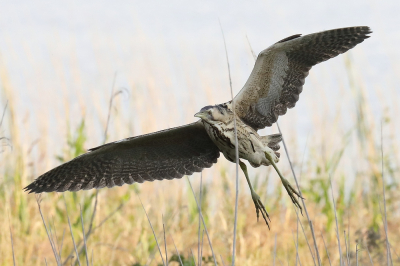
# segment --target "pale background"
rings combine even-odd
[[[399,255],[399,218],[400,106],[399,70],[400,62],[400,1],[357,0],[309,1],[38,1],[0,0],[0,116],[5,105],[9,101],[4,123],[0,127],[0,199],[0,265],[12,265],[13,246],[18,265],[44,265],[44,257],[55,266],[50,245],[33,195],[22,191],[34,178],[60,164],[56,154],[67,160],[73,158],[76,145],[66,143],[76,135],[80,122],[84,119],[87,138],[83,148],[90,148],[103,143],[111,89],[116,72],[115,92],[123,88],[124,93],[116,98],[113,106],[108,134],[108,142],[195,121],[194,115],[202,106],[229,101],[230,93],[227,66],[219,19],[225,32],[234,93],[238,92],[245,82],[254,64],[246,36],[256,53],[287,36],[299,33],[305,34],[341,27],[361,25],[370,26],[373,32],[370,38],[347,53],[315,67],[311,71],[297,105],[279,120],[311,219],[314,224],[319,248],[322,254],[321,232],[326,238],[334,266],[339,259],[328,179],[332,176],[332,189],[339,217],[339,231],[347,230],[351,235],[349,251],[356,253],[355,241],[377,231],[381,247],[370,251],[376,264],[384,264],[383,199],[380,162],[384,161],[389,239]],[[90,238],[88,246],[94,254],[95,266],[104,261],[118,265],[144,264],[155,256],[152,266],[160,262],[151,231],[137,196],[141,197],[161,243],[165,220],[169,253],[175,252],[169,235],[173,236],[178,249],[187,257],[191,246],[197,256],[197,210],[187,179],[183,178],[100,190],[95,226],[125,201],[125,207],[117,213]],[[253,204],[243,173],[239,174],[239,188],[237,265],[271,265],[276,251],[277,259],[294,263],[295,255],[292,231],[298,226],[294,208],[271,166],[249,169],[250,178],[271,216],[272,226],[270,232],[262,221],[257,223]],[[203,213],[209,221],[208,228],[217,254],[229,261],[232,248],[235,195],[235,165],[221,157],[216,165],[203,171]],[[66,228],[63,260],[72,249],[65,213],[64,196],[67,202],[76,240],[81,238],[79,204],[87,207],[82,215],[87,229],[94,205],[94,190],[75,193],[45,193],[40,196],[45,221],[52,221],[54,232],[60,240]],[[294,186],[292,173],[283,149],[278,167]],[[311,256],[300,232],[300,255],[303,265],[312,265]],[[200,173],[195,173],[190,178],[196,194],[200,187]],[[261,131],[261,135],[279,131],[274,126]],[[102,243],[124,249],[110,255],[110,248]],[[365,246],[358,246],[360,256],[367,259]],[[307,237],[311,241],[306,219],[302,217]],[[382,151],[380,123],[384,118]],[[9,137],[13,148],[9,148],[3,137]],[[14,242],[12,246],[8,229],[13,233]],[[277,238],[277,249],[272,239],[274,234]],[[344,237],[340,236],[344,253]]]
[[[21,138],[27,147],[35,143],[46,146],[49,154],[59,154],[65,144],[68,123],[72,131],[84,117],[88,133],[87,149],[102,143],[111,87],[116,72],[116,89],[125,88],[123,96],[117,99],[110,126],[109,141],[195,121],[192,116],[197,110],[206,105],[224,102],[230,99],[228,76],[222,36],[219,24],[220,20],[225,33],[231,69],[234,94],[238,92],[254,66],[246,35],[256,53],[283,38],[298,33],[306,34],[334,28],[359,25],[369,25],[373,31],[372,37],[346,55],[351,62],[353,75],[366,91],[367,101],[378,123],[385,111],[393,118],[400,111],[396,104],[400,95],[398,74],[400,58],[399,1],[109,1],[4,1],[0,2],[0,64],[6,71],[13,96],[0,95],[0,106],[4,106],[7,97],[11,97],[17,115],[15,119],[21,130]],[[338,134],[329,124],[339,114],[350,119],[343,119],[339,134],[344,134],[354,127],[354,96],[349,87],[349,72],[345,65],[346,57],[340,56],[314,68],[309,76],[296,108],[279,120],[288,138],[297,140],[296,151],[303,151],[308,138],[316,138],[313,125],[317,120],[326,124],[327,134]],[[277,132],[275,127],[261,132]],[[47,167],[54,166],[57,162],[53,159]],[[2,128],[3,135],[8,136],[7,128]]]

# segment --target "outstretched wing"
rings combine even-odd
[[[350,27],[330,30],[303,36],[299,34],[288,37],[271,46],[259,54],[251,74],[243,88],[234,99],[234,104],[237,115],[246,123],[257,130],[271,125],[277,121],[279,115],[284,115],[288,108],[294,107],[299,98],[305,80],[311,67],[321,62],[325,61],[349,50],[365,40],[371,32],[369,27]]]
[[[199,121],[191,124],[127,139],[107,144],[91,149],[86,153],[72,160],[53,169],[37,178],[34,182],[25,188],[26,191],[38,193],[56,191],[62,192],[67,190],[74,191],[85,189],[119,186],[136,182],[152,181],[156,180],[180,178],[184,175],[189,175],[195,172],[199,172],[204,168],[212,167],[212,163],[216,163],[219,156],[219,150],[209,137],[202,123]]]

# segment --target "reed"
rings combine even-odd
[[[145,183],[107,189],[75,192],[42,194],[39,208],[34,196],[22,192],[22,188],[43,172],[84,152],[88,148],[101,144],[105,139],[111,141],[193,121],[192,114],[202,105],[215,102],[229,90],[225,61],[208,63],[221,65],[221,74],[209,73],[205,65],[198,64],[195,75],[186,71],[188,88],[194,86],[197,91],[187,89],[180,97],[174,92],[170,77],[167,62],[158,66],[150,52],[147,56],[141,55],[126,71],[138,74],[127,79],[128,85],[121,86],[122,73],[108,70],[109,75],[101,79],[108,84],[91,94],[80,87],[86,75],[77,65],[69,65],[74,75],[66,81],[65,68],[54,58],[50,59],[62,96],[51,105],[41,106],[34,101],[30,103],[36,111],[29,115],[23,109],[9,76],[7,66],[0,57],[0,195],[0,229],[0,265],[68,265],[85,261],[89,264],[89,248],[91,252],[91,265],[142,265],[230,265],[235,259],[235,265],[259,265],[284,263],[303,265],[343,265],[349,261],[353,265],[384,265],[400,263],[396,250],[400,243],[400,236],[397,232],[400,220],[398,186],[400,175],[398,126],[395,112],[383,112],[384,118],[372,111],[365,86],[357,70],[358,63],[346,55],[341,66],[347,73],[339,82],[338,89],[344,91],[341,98],[328,96],[324,78],[331,73],[322,67],[308,78],[301,98],[311,110],[305,119],[311,122],[312,130],[305,145],[303,136],[295,130],[301,118],[295,108],[279,120],[291,162],[282,157],[279,166],[285,176],[297,175],[307,212],[307,218],[297,214],[274,172],[267,167],[250,170],[250,176],[271,217],[271,231],[261,221],[257,223],[254,206],[248,191],[244,190],[237,194],[236,185],[247,187],[241,173],[236,184],[236,168],[222,157],[214,167],[193,175],[187,179]],[[187,56],[174,62],[185,66],[193,63],[195,56],[184,50]],[[101,51],[94,47],[94,56],[99,59],[98,67],[102,68]],[[345,229],[347,253],[339,246]],[[396,89],[388,90],[387,97],[396,100]],[[232,67],[233,91],[238,72]],[[299,227],[301,231],[293,243],[293,232]],[[35,80],[27,79],[28,84],[40,83],[41,76]],[[383,121],[382,135],[376,121]],[[144,212],[136,193],[146,205]],[[74,51],[66,49],[65,53],[75,56]],[[44,221],[52,216],[52,226]],[[73,98],[69,94],[69,85],[73,88]],[[109,88],[110,84],[114,84],[110,99]],[[231,66],[236,55],[230,54]],[[168,257],[162,257],[161,246]],[[170,105],[181,106],[172,111]],[[382,214],[379,206],[384,198]],[[193,250],[197,250],[197,258],[193,258]],[[201,186],[201,196],[195,193]],[[312,229],[325,235],[313,234]],[[379,108],[385,111],[384,101]],[[352,103],[344,107],[343,102]],[[47,94],[45,88],[40,93]]]

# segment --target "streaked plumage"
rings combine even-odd
[[[228,104],[206,107],[202,109],[199,113],[207,112],[211,112],[213,119],[209,119],[205,117],[198,116],[203,119],[203,123],[207,133],[215,144],[228,160],[235,163],[236,161],[234,125],[234,116],[230,104]],[[270,163],[264,156],[265,146],[275,151],[279,150],[279,146],[278,144],[281,140],[281,135],[277,134],[266,136],[259,136],[256,130],[246,124],[239,118],[236,125],[237,127],[237,135],[239,146],[239,158],[246,159],[254,167],[258,167],[262,165],[268,166]],[[279,152],[275,152],[274,154],[276,162],[279,156]],[[224,119],[218,117],[221,113],[222,111]]]
[[[194,172],[199,172],[204,168],[209,168],[216,162],[220,155],[219,151],[208,136],[201,121],[183,126],[136,137],[129,138],[90,149],[87,153],[79,156],[74,159],[51,170],[41,176],[25,189],[36,193],[56,191],[60,192],[67,191],[74,191],[85,189],[119,186],[136,182],[140,183],[147,181],[180,178],[184,175],[190,175]]]
[[[368,27],[351,27],[325,31],[303,36],[299,34],[288,37],[272,45],[259,54],[249,78],[242,89],[233,100],[223,104],[203,107],[196,115],[202,119],[191,124],[107,144],[91,149],[86,153],[45,173],[24,189],[28,191],[38,193],[56,191],[74,191],[85,189],[119,186],[139,182],[177,178],[201,171],[216,162],[220,151],[230,162],[236,162],[235,151],[234,119],[233,106],[237,117],[237,129],[239,158],[247,160],[253,167],[273,164],[294,204],[301,208],[296,198],[297,193],[283,177],[276,166],[279,155],[277,151],[282,137],[278,134],[263,137],[258,135],[257,130],[270,126],[277,121],[278,117],[285,114],[288,108],[293,108],[298,100],[306,77],[312,66],[345,52],[365,40],[371,32]],[[260,210],[267,224],[268,215],[258,196],[253,189],[247,174],[247,169],[244,163],[239,161],[246,176],[258,214]]]

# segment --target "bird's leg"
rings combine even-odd
[[[258,222],[259,217],[259,213],[261,210],[261,213],[269,229],[270,229],[270,227],[268,221],[269,220],[270,221],[269,215],[268,214],[264,206],[261,201],[260,197],[259,196],[254,190],[250,181],[247,170],[247,166],[243,162],[239,160],[239,163],[241,168],[244,173],[250,189],[252,198],[256,208],[257,220]]]
[[[275,153],[274,155],[272,150],[271,149],[271,153],[267,151],[265,152],[265,156],[275,169],[281,179],[281,180],[291,199],[294,205],[298,207],[302,214],[302,208],[295,196],[296,195],[301,198],[302,198],[300,194],[291,186],[287,179],[285,179],[277,167],[275,163]],[[272,153],[273,155],[270,154]]]

